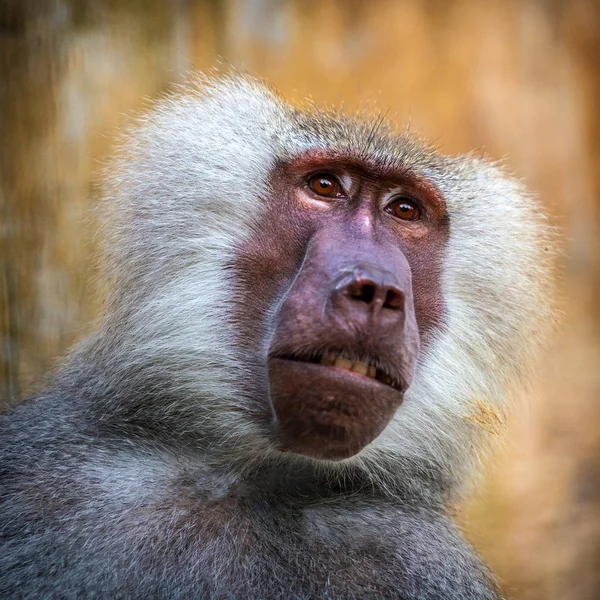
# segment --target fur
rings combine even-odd
[[[448,158],[407,134],[397,134],[381,124],[313,108],[297,111],[254,79],[234,76],[213,80],[200,78],[163,100],[127,135],[119,157],[109,171],[107,269],[112,289],[99,331],[75,349],[48,393],[11,411],[0,430],[1,494],[7,504],[1,511],[0,589],[5,597],[59,597],[76,596],[250,598],[496,598],[491,578],[448,519],[445,506],[464,491],[502,421],[508,399],[529,374],[552,318],[550,231],[536,201],[498,167],[472,155]],[[251,357],[235,339],[233,304],[252,300],[240,298],[230,266],[236,250],[268,207],[268,177],[274,165],[314,148],[351,151],[376,166],[393,165],[425,175],[444,195],[450,220],[450,241],[445,255],[442,281],[447,314],[444,325],[424,350],[406,400],[382,435],[355,457],[341,462],[315,462],[275,451],[259,417],[266,399],[247,395]],[[322,486],[324,506],[295,499],[274,519],[274,505],[290,491],[270,482],[290,477]],[[196,528],[180,529],[196,508],[189,500],[199,480],[202,507],[224,506]],[[239,487],[261,480],[259,500],[251,507]],[[256,545],[252,564],[240,564],[239,548]],[[210,541],[194,549],[193,537]],[[353,545],[346,529],[354,531],[358,545]]]

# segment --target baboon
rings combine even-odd
[[[7,411],[0,427],[0,598],[63,598],[306,600],[324,599],[489,600],[502,597],[491,574],[456,526],[451,512],[472,480],[508,398],[530,372],[552,313],[549,249],[553,240],[536,201],[498,167],[475,155],[445,157],[409,133],[396,132],[380,119],[346,115],[334,110],[292,108],[261,83],[243,75],[193,79],[185,88],[162,100],[129,133],[107,177],[107,272],[110,282],[105,314],[96,333],[78,345],[56,372],[47,390]]]

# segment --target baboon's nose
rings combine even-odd
[[[403,315],[405,307],[405,295],[395,275],[379,265],[368,263],[358,263],[349,267],[345,267],[335,281],[333,292],[337,304],[350,313],[359,317],[365,313],[377,318],[395,320]]]

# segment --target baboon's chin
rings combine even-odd
[[[334,366],[272,357],[269,361],[269,372],[271,400],[277,421],[279,442],[281,450],[305,455],[322,460],[341,460],[355,455],[378,436],[390,421],[403,400],[403,392],[368,375]]]

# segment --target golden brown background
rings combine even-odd
[[[377,106],[402,127],[407,124],[437,142],[446,153],[482,149],[493,158],[501,158],[542,197],[553,223],[562,228],[564,254],[560,261],[563,322],[538,378],[508,425],[508,440],[487,469],[482,491],[467,507],[470,535],[516,599],[596,600],[600,598],[600,260],[598,198],[600,183],[600,3],[593,0],[319,0],[144,0],[0,0],[0,405],[34,390],[62,353],[91,327],[102,298],[93,279],[96,223],[92,210],[99,196],[98,171],[110,155],[117,131],[152,99],[183,78],[188,70],[232,66],[269,79],[286,96],[299,100],[309,95],[319,102],[344,104],[348,109]]]

